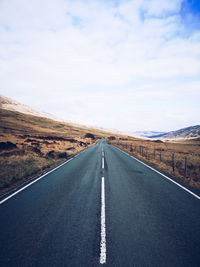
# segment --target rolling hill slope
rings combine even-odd
[[[172,131],[159,136],[159,137],[167,139],[190,139],[199,138],[200,136],[200,125],[195,125],[197,126],[192,126],[180,129],[176,131]],[[158,136],[157,137],[158,139]]]
[[[43,116],[39,116],[40,114],[26,106],[20,104],[1,96],[0,100],[1,104],[0,111],[0,192],[5,192],[14,187],[22,183],[28,179],[69,158],[86,148],[96,143],[98,140],[107,138],[114,133],[112,133],[102,130],[65,122],[61,121],[57,121]]]
[[[47,118],[59,121],[63,121],[62,120],[51,114],[44,112],[38,112],[38,111],[33,109],[27,105],[22,104],[10,98],[6,97],[2,95],[0,95],[0,108],[2,109],[19,112],[22,113],[35,116]]]
[[[194,125],[196,126],[192,126],[180,129],[175,131],[165,132],[147,131],[141,131],[133,132],[132,135],[138,137],[148,138],[161,139],[177,140],[182,139],[193,139],[200,138],[200,125]]]

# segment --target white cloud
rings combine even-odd
[[[145,5],[143,7],[147,13],[148,14],[156,16],[161,16],[166,14],[167,13],[177,13],[180,11],[181,5],[182,0],[147,0],[141,2]]]
[[[117,6],[108,6],[105,2],[95,1],[82,1],[48,0],[41,1],[7,0],[0,2],[0,36],[1,40],[0,49],[0,76],[2,93],[38,108],[78,122],[128,130],[139,128],[150,128],[154,129],[157,127],[164,128],[168,125],[169,129],[180,125],[178,116],[173,118],[165,114],[170,114],[167,103],[174,103],[170,107],[176,114],[176,105],[186,113],[184,99],[188,99],[188,92],[195,91],[195,96],[199,96],[197,90],[200,78],[200,33],[196,30],[187,37],[183,37],[183,28],[180,17],[181,0],[144,0],[126,1]],[[197,119],[197,114],[190,112],[181,123],[182,126],[192,120],[193,115]],[[162,100],[167,107],[163,109],[159,107]],[[190,80],[187,84],[182,83],[185,78]],[[190,98],[189,108],[193,105],[191,95]],[[150,111],[152,113],[151,120],[147,118]],[[179,100],[181,91],[182,107]],[[163,118],[169,122],[164,123]],[[173,95],[173,101],[170,100]]]

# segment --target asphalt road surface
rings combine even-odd
[[[126,267],[133,266],[165,266],[169,267],[176,266],[200,266],[200,200],[198,196],[191,193],[114,147],[109,145],[104,141],[100,141],[98,144],[86,150],[73,159],[11,197],[0,201],[0,266],[36,266],[40,267],[47,266],[122,266]]]

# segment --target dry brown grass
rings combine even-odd
[[[0,109],[0,141],[2,145],[0,148],[0,193],[3,193],[35,176],[72,156],[96,143],[100,138],[106,138],[112,134],[101,130],[65,123],[55,121],[48,119],[24,114],[17,112]],[[94,135],[94,139],[85,137],[87,133]],[[13,147],[6,146],[6,142],[11,142]]]
[[[16,112],[0,109],[0,142],[4,143],[9,142],[13,143],[16,147],[5,149],[0,149],[0,193],[3,193],[48,169],[96,143],[99,139],[108,139],[110,143],[115,145],[152,164],[156,167],[170,174],[195,187],[200,188],[200,140],[172,142],[159,142],[141,139],[123,135],[112,133],[97,129],[65,123],[57,122],[49,119],[37,117]],[[175,153],[175,167],[174,172],[172,169],[172,153]],[[184,170],[184,162],[186,156],[187,158],[187,174]],[[94,134],[94,139],[84,137],[88,133]],[[143,147],[143,153],[138,152],[139,147]],[[162,161],[160,161],[160,151],[162,155]],[[109,139],[110,136],[114,137]]]
[[[62,162],[61,161],[60,159],[43,158],[35,156],[25,155],[23,156],[12,156],[7,159],[3,158],[0,159],[0,193],[4,193],[13,188],[14,188],[24,182],[25,182],[32,177],[38,175],[48,169]]]
[[[120,139],[109,141],[109,143],[114,145],[153,165],[157,168],[177,178],[180,178],[183,182],[200,189],[200,140],[192,140],[173,142],[164,142],[157,140],[148,140],[130,137],[124,139]],[[173,153],[174,154],[174,162],[173,160]],[[173,161],[175,166],[173,168]]]

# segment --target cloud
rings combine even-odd
[[[82,123],[96,124],[100,126],[130,130],[137,127],[141,129],[146,127],[153,128],[157,127],[159,121],[160,128],[167,126],[174,129],[179,123],[179,117],[174,118],[167,116],[173,109],[176,114],[176,107],[183,108],[185,100],[190,99],[188,106],[190,111],[193,104],[191,96],[188,98],[188,92],[195,91],[195,97],[199,96],[196,88],[199,86],[200,76],[200,31],[195,28],[186,38],[185,31],[185,26],[182,20],[181,10],[182,0],[142,0],[114,2],[110,1],[84,1],[46,0],[42,1],[6,0],[0,2],[1,15],[0,20],[0,76],[2,93],[42,110],[54,113],[67,119]],[[182,126],[189,123],[193,115],[195,119],[198,115],[182,108],[185,113],[189,113],[181,123]],[[163,101],[167,107],[162,111],[159,104]],[[147,120],[149,112],[152,112],[151,121]],[[169,123],[163,122],[164,117]],[[189,81],[185,86],[185,79]],[[169,112],[167,106],[171,106]],[[173,101],[169,99],[174,96]],[[168,104],[173,102],[173,106]]]
[[[179,13],[181,6],[182,1],[180,0],[166,0],[168,1],[162,0],[148,0],[146,1],[141,1],[144,5],[143,4],[143,9],[145,10],[148,15],[157,16],[164,16],[176,13]]]

